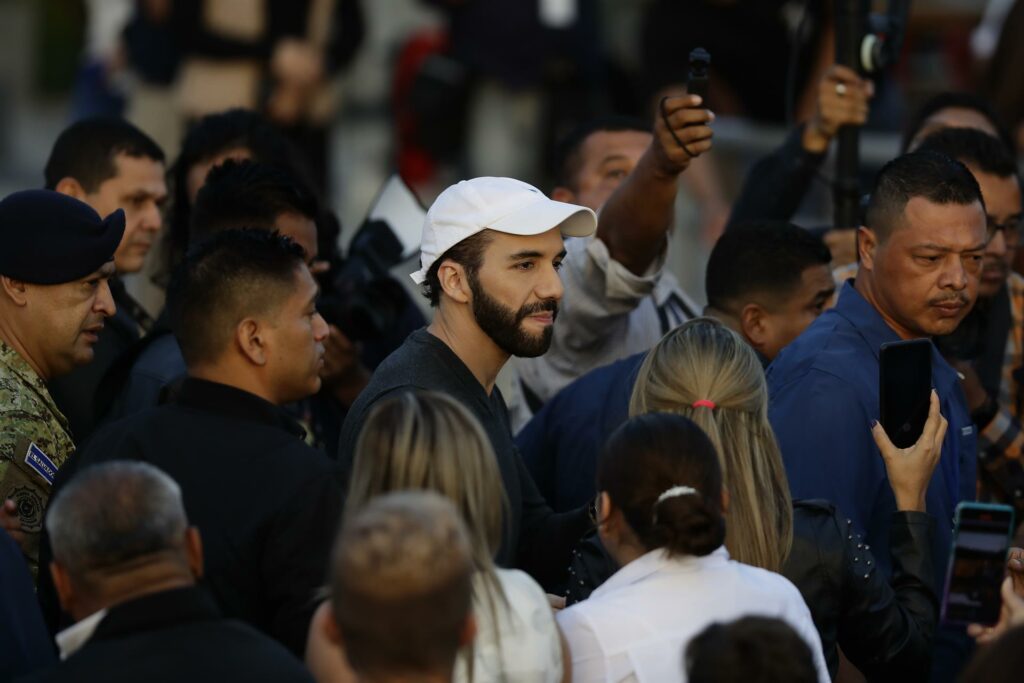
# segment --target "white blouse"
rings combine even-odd
[[[499,623],[497,630],[487,604],[473,604],[477,626],[477,635],[473,643],[473,683],[557,683],[561,681],[563,670],[561,646],[553,611],[543,590],[531,577],[519,570],[497,569],[496,573],[507,598],[507,605],[498,598],[495,602]],[[454,682],[468,683],[467,660],[461,656],[456,664]],[[474,577],[474,588],[480,588],[481,576]]]
[[[796,587],[781,575],[731,560],[724,545],[705,557],[686,556],[669,558],[663,548],[647,553],[616,572],[586,600],[560,612],[557,619],[568,642],[572,660],[573,682],[614,683],[625,681],[644,683],[685,683],[684,653],[689,641],[713,622],[729,622],[748,615],[775,617],[787,622],[810,646],[821,683],[830,682],[819,637],[806,604]]]

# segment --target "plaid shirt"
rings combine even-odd
[[[1002,369],[1002,378],[997,399],[999,406],[999,411],[990,423],[980,434],[979,448],[987,450],[993,447],[1007,457],[1019,460],[1024,450],[1024,431],[1021,426],[1022,410],[1021,384],[1015,376],[1015,372],[1024,362],[1024,277],[1013,271],[1007,281],[1011,310],[1011,330],[1007,340]]]

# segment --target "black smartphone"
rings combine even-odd
[[[707,100],[709,77],[709,71],[711,60],[710,54],[705,49],[698,47],[691,51],[689,57],[689,68],[687,80],[687,93],[698,95],[702,98],[702,106],[707,107]]]
[[[944,623],[993,625],[999,620],[1001,605],[1000,592],[1006,569],[1005,565],[1013,531],[1014,513],[1012,506],[963,502],[956,509],[953,545],[943,594],[941,617]]]
[[[884,343],[880,349],[880,421],[892,443],[899,448],[906,448],[914,445],[921,435],[928,415],[932,385],[932,343],[927,338]]]

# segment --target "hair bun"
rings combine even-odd
[[[682,554],[698,556],[706,556],[724,543],[725,537],[725,528],[724,519],[718,511],[712,509],[701,494],[668,497],[655,504],[655,515],[653,529],[660,543],[673,554]]]

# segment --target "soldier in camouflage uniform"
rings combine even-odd
[[[91,360],[93,347],[104,320],[116,311],[107,281],[114,273],[113,255],[124,231],[124,213],[118,210],[103,220],[87,204],[45,189],[14,193],[0,202],[0,502],[0,527],[11,531],[27,557],[34,577],[37,573],[39,536],[54,477],[75,448],[66,420],[52,400],[45,382]]]

